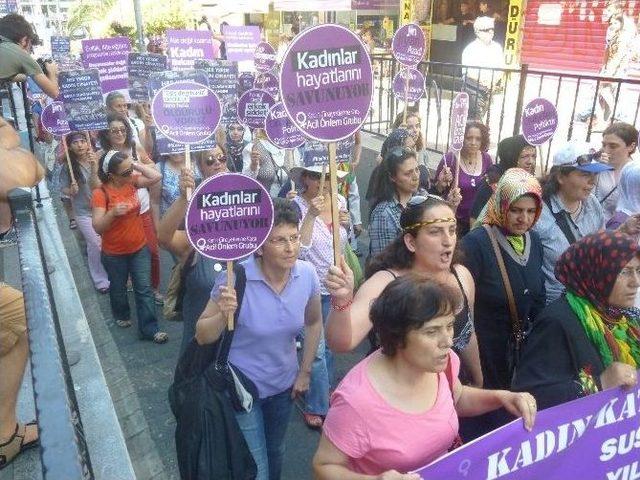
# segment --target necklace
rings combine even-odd
[[[569,212],[570,215],[575,218],[580,213],[582,206],[582,202],[581,200],[575,210]]]

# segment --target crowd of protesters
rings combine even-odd
[[[419,478],[410,472],[444,455],[459,439],[472,440],[520,416],[530,431],[538,410],[615,386],[635,384],[640,357],[640,316],[636,296],[640,281],[640,165],[633,157],[639,132],[631,125],[613,122],[603,133],[601,147],[571,140],[557,150],[549,173],[540,173],[536,150],[521,134],[501,140],[495,158],[491,157],[489,128],[474,118],[467,123],[461,152],[427,155],[420,115],[413,111],[394,120],[382,147],[365,196],[369,201],[369,251],[357,249],[362,223],[356,176],[361,153],[360,133],[340,146],[347,166],[338,169],[339,192],[332,192],[325,169],[309,160],[323,146],[309,140],[290,155],[270,142],[263,131],[232,122],[219,128],[214,148],[194,153],[190,169],[183,154],[160,155],[146,107],[130,105],[117,91],[106,96],[108,128],[97,132],[70,132],[65,138],[70,162],[58,148],[57,194],[69,198],[71,228],[77,228],[86,242],[88,270],[98,293],[108,295],[115,326],[128,329],[136,322],[139,339],[161,344],[180,341],[181,359],[225,339],[227,317],[236,315],[236,327],[228,358],[242,384],[231,420],[253,465],[244,465],[260,480],[280,478],[285,455],[285,435],[295,401],[300,402],[305,424],[322,432],[312,466],[320,479],[377,478],[388,480]],[[197,254],[187,239],[184,220],[190,191],[206,178],[236,171],[257,179],[274,198],[274,225],[265,243],[237,269],[233,288],[215,261]],[[11,361],[11,375],[0,380],[0,469],[36,441],[35,425],[20,425],[15,418],[15,401],[26,357],[24,314],[19,308],[19,293],[1,283],[0,367]],[[14,157],[26,164],[33,158],[18,149],[11,127],[0,119],[0,238],[13,234],[5,193],[16,184],[32,187],[42,174],[11,180],[2,167]],[[159,248],[171,253],[175,278],[182,284],[175,307],[183,324],[182,339],[170,339],[162,329]],[[370,352],[338,384],[332,358],[357,347],[367,338]],[[29,33],[13,40],[15,57],[32,39]],[[41,71],[29,63],[21,72],[33,75],[50,89]],[[339,232],[339,263],[334,266],[333,231]],[[340,211],[338,225],[332,224],[331,197]],[[127,292],[133,289],[134,317]]]

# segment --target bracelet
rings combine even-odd
[[[353,298],[343,305],[339,305],[334,301],[334,297],[331,297],[331,306],[333,310],[338,311],[344,311],[348,309],[349,309],[353,302]]]

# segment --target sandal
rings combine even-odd
[[[116,322],[117,326],[123,328],[127,328],[131,327],[132,323],[130,320],[116,320]]]
[[[21,425],[17,423],[14,433],[7,442],[0,444],[0,470],[1,470],[11,463],[18,455],[26,450],[34,447],[39,444],[39,437],[29,442],[24,442],[27,427],[37,425],[36,421]]]
[[[163,332],[156,332],[153,337],[152,341],[157,344],[163,344],[167,342],[169,338],[167,333]]]
[[[69,227],[71,230],[75,230],[77,227],[77,223],[75,219],[71,219],[69,222]]]
[[[109,293],[109,287],[104,287],[102,288],[98,288],[97,291],[101,294],[105,294]]]
[[[309,413],[303,413],[304,420],[306,425],[311,429],[318,430],[322,428],[324,419],[321,416]]]

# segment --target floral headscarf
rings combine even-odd
[[[475,225],[478,226],[482,224],[494,225],[506,230],[506,216],[512,203],[516,201],[524,195],[531,195],[535,199],[537,208],[535,218],[532,226],[537,222],[542,210],[541,186],[536,178],[523,169],[517,168],[512,168],[507,170],[498,182],[495,191],[480,214]]]
[[[640,366],[640,327],[638,323],[638,308],[617,308],[608,304],[608,298],[621,271],[638,253],[639,249],[637,242],[632,238],[617,231],[605,231],[584,237],[569,247],[556,262],[555,276],[567,289],[566,298],[570,306],[580,321],[587,335],[598,351],[603,361],[605,368],[614,361],[624,362],[635,367]]]

